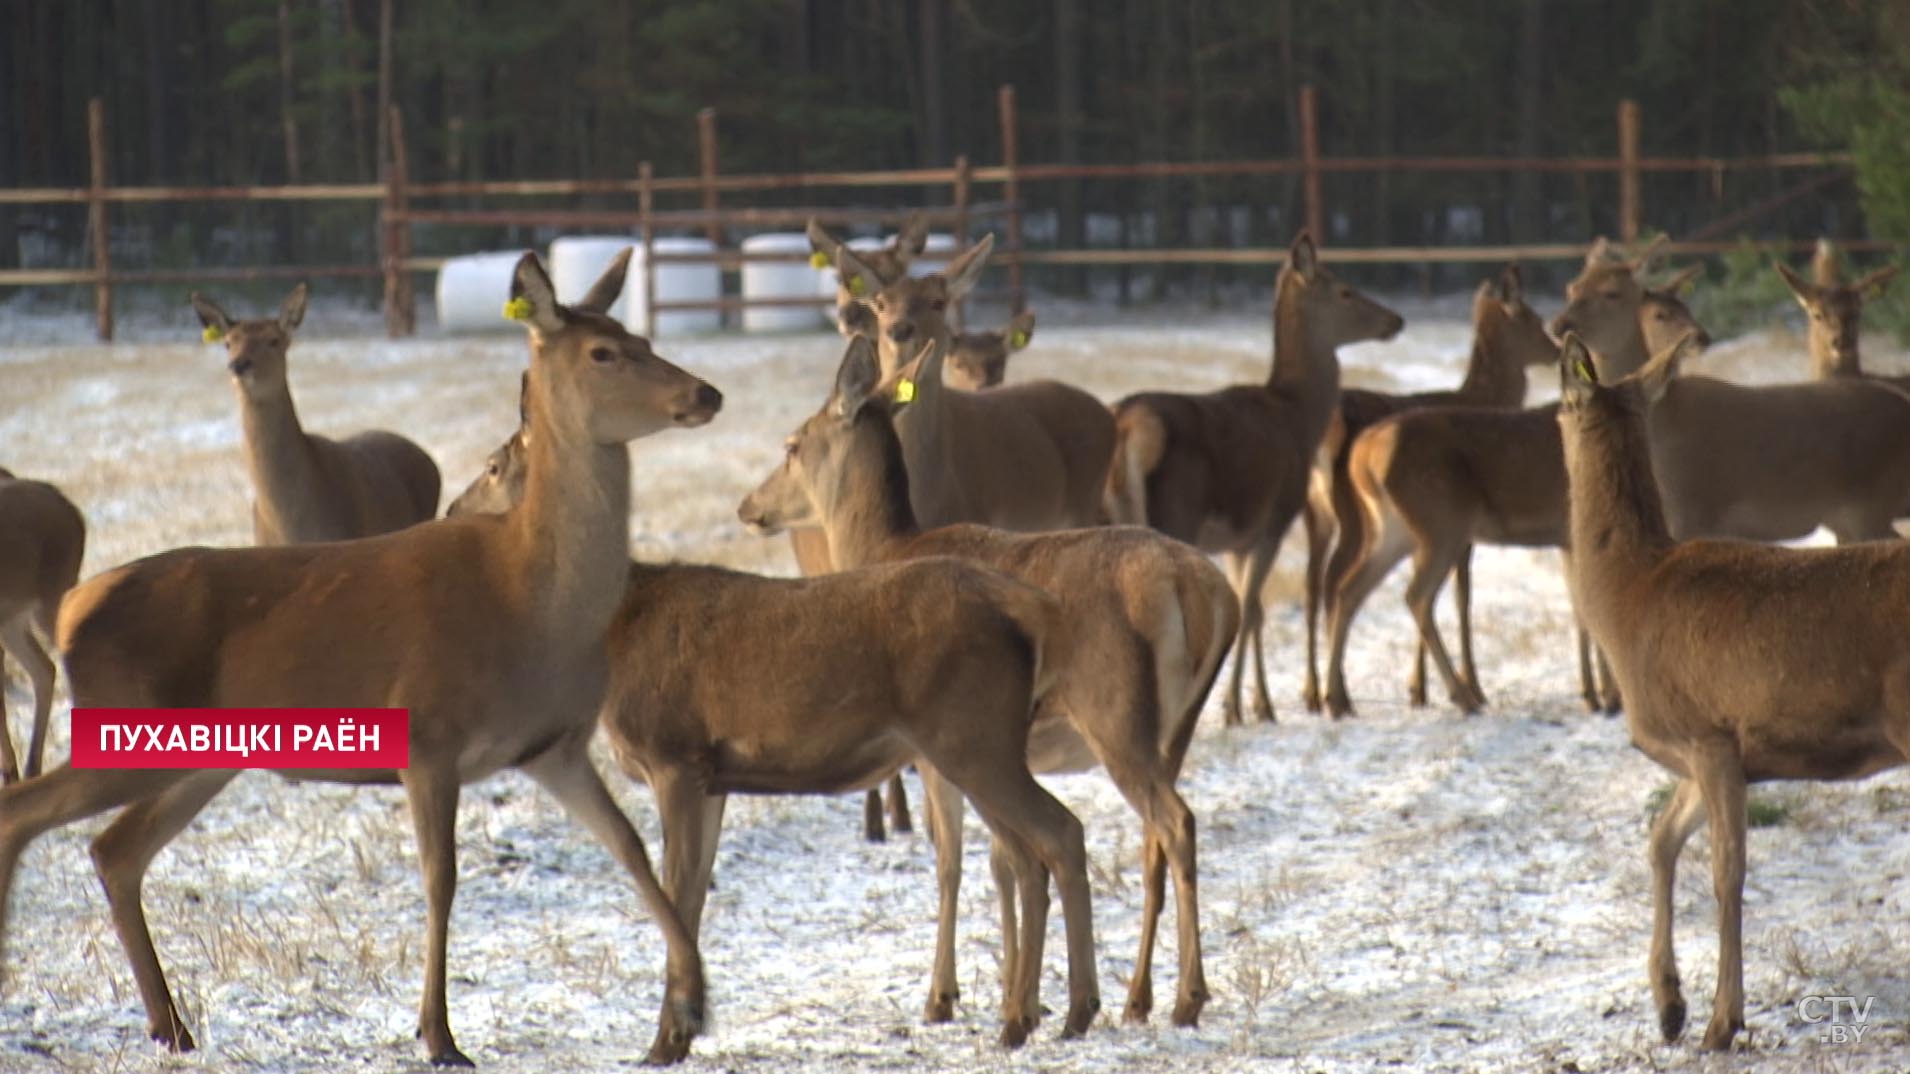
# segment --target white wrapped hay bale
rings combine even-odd
[[[522,254],[521,250],[460,256],[447,259],[439,270],[436,285],[436,305],[440,329],[446,333],[522,330],[504,318],[502,311],[509,298],[515,267]]]
[[[608,312],[634,332],[642,333],[645,319],[644,252],[636,237],[584,236],[553,240],[550,255],[553,283],[560,301],[571,302],[582,297],[616,255],[627,247],[635,247],[623,294]],[[675,301],[713,301],[721,296],[721,270],[715,262],[683,263],[660,261],[657,267],[655,291],[659,304]],[[660,311],[655,332],[660,336],[714,332],[721,326],[718,310]],[[714,242],[699,238],[658,238],[652,243],[657,254],[705,254],[717,252]]]
[[[805,260],[758,262],[745,260],[741,271],[743,296],[745,300],[811,298],[816,295],[816,269]],[[827,311],[818,307],[777,306],[758,308],[745,305],[742,320],[743,330],[751,333],[813,330],[826,322]],[[746,255],[770,254],[808,255],[811,247],[804,233],[766,233],[744,239],[740,248]]]

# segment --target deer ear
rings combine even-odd
[[[887,402],[893,413],[914,402],[927,377],[941,377],[939,362],[931,363],[930,359],[937,352],[938,344],[935,340],[925,340],[914,357],[902,365],[873,391],[873,398]]]
[[[1852,287],[1867,300],[1878,298],[1901,270],[1901,265],[1891,264],[1877,269],[1858,280]]]
[[[278,318],[279,325],[287,332],[294,330],[301,324],[306,311],[308,299],[308,286],[303,282],[299,282],[283,300]]]
[[[190,303],[204,326],[208,330],[207,337],[208,341],[216,341],[213,333],[222,338],[232,327],[235,321],[215,302],[194,291],[190,297]]]
[[[1694,263],[1665,280],[1659,289],[1667,294],[1676,296],[1690,288],[1703,271],[1703,263]]]
[[[580,300],[573,304],[573,308],[590,313],[605,314],[623,294],[628,269],[635,247],[627,247],[614,257],[603,273]]]
[[[1776,270],[1798,301],[1808,309],[1816,288],[1806,282],[1786,263],[1779,261],[1774,263]]]
[[[835,250],[834,257],[841,286],[856,298],[867,299],[881,288],[880,277],[845,244],[839,244]]]
[[[1008,350],[1012,352],[1025,348],[1031,340],[1036,326],[1036,313],[1031,310],[1025,310],[1010,319],[1005,338]]]
[[[894,252],[905,265],[923,252],[926,246],[929,225],[927,215],[918,212],[911,215],[904,223],[892,240],[891,245]]]
[[[805,232],[812,250],[811,262],[814,267],[820,269],[826,268],[835,263],[837,249],[844,245],[812,216],[806,224]]]
[[[1498,299],[1510,312],[1524,303],[1522,268],[1516,261],[1507,265],[1502,271],[1498,280]]]
[[[1303,280],[1309,278],[1317,269],[1317,251],[1313,239],[1307,231],[1302,229],[1291,244],[1286,267],[1300,276]]]
[[[1816,242],[1811,264],[1814,283],[1824,286],[1834,286],[1842,282],[1842,273],[1834,246],[1828,238],[1820,237]]]
[[[1670,384],[1680,371],[1683,361],[1702,352],[1703,348],[1700,344],[1700,334],[1696,331],[1688,331],[1673,345],[1656,355],[1630,377],[1639,383],[1648,401],[1654,403],[1663,397]]]
[[[520,373],[520,387],[518,405],[520,422],[519,427],[520,432],[527,430],[529,426],[528,397],[529,393],[529,373],[528,369]]]
[[[515,267],[511,290],[511,299],[506,305],[506,315],[509,319],[525,321],[533,333],[540,335],[555,334],[565,326],[564,315],[555,295],[553,286],[541,262],[534,252],[526,252]]]
[[[1606,237],[1601,235],[1596,237],[1587,252],[1584,263],[1585,268],[1592,268],[1600,266],[1613,258],[1609,241]]]
[[[874,343],[866,337],[858,336],[850,340],[838,369],[829,408],[839,418],[850,418],[857,414],[873,395],[880,380],[879,366]]]
[[[1559,351],[1561,379],[1560,392],[1561,400],[1569,406],[1578,407],[1588,401],[1599,384],[1596,368],[1591,353],[1575,331],[1567,331]]]
[[[959,300],[969,293],[978,281],[982,270],[993,248],[994,236],[990,233],[982,238],[977,244],[954,259],[942,273],[946,281],[947,297],[950,301]]]

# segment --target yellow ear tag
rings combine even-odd
[[[529,320],[532,314],[532,305],[526,298],[519,296],[510,299],[503,307],[503,315],[506,319],[516,321],[524,321]]]
[[[1028,345],[1029,337],[1024,331],[1016,330],[1011,334],[1009,342],[1012,349],[1021,349]]]
[[[1581,357],[1574,360],[1573,367],[1573,372],[1578,379],[1588,384],[1597,385],[1598,381],[1595,369],[1588,361]]]
[[[852,275],[847,278],[846,285],[851,294],[858,297],[862,296],[867,291],[867,285],[861,275]]]
[[[897,382],[894,392],[894,399],[897,403],[906,404],[912,402],[915,397],[916,391],[915,383],[911,379],[903,378]]]
[[[225,333],[223,329],[216,325],[205,325],[202,335],[203,340],[208,343],[217,343],[222,341],[225,337]]]
[[[814,251],[809,259],[809,263],[813,268],[820,269],[825,269],[831,266],[831,261],[828,255],[821,251]]]

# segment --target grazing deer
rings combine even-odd
[[[527,319],[531,349],[528,408],[541,434],[529,447],[522,507],[502,516],[436,521],[362,540],[276,548],[173,550],[96,575],[72,591],[62,605],[57,630],[76,706],[151,707],[391,706],[409,709],[409,767],[398,771],[286,771],[287,779],[403,785],[416,829],[428,914],[419,1032],[435,1064],[470,1065],[454,1042],[446,1012],[446,943],[456,878],[455,815],[461,786],[507,768],[519,768],[552,793],[628,870],[668,943],[667,989],[652,1061],[681,1060],[703,1020],[703,969],[693,939],[654,875],[641,840],[605,789],[587,754],[608,674],[603,638],[618,611],[627,569],[630,487],[629,439],[708,422],[722,405],[716,389],[665,361],[603,312],[623,289],[627,251],[574,307],[561,306],[536,255],[526,254],[515,271],[511,309]],[[66,769],[0,789],[0,938],[14,869],[29,842],[47,831],[126,805],[92,844],[92,854],[148,1015],[148,1034],[178,1052],[194,1043],[168,988],[146,925],[140,892],[147,865],[236,774],[232,769]]]
[[[1653,457],[1672,532],[1680,537],[1725,536],[1768,541],[1801,538],[1822,525],[1843,542],[1895,537],[1892,520],[1910,513],[1910,396],[1865,379],[1844,378],[1797,384],[1751,387],[1690,375],[1671,383],[1649,415],[1654,447]],[[1609,383],[1642,366],[1649,353],[1638,319],[1643,289],[1635,277],[1636,262],[1590,264],[1567,288],[1568,305],[1553,323],[1554,334],[1576,331],[1592,352],[1600,378]]]
[[[1004,382],[1009,357],[1026,347],[1032,339],[1036,323],[1036,314],[1028,309],[1013,316],[1003,330],[960,333],[953,336],[950,350],[945,359],[944,380],[952,387],[972,391],[999,386]]]
[[[207,340],[225,342],[228,369],[239,397],[248,466],[254,488],[253,520],[255,544],[266,546],[345,540],[391,532],[435,517],[440,490],[440,473],[431,458],[411,440],[377,429],[335,441],[305,432],[299,420],[289,386],[286,354],[307,307],[307,288],[301,282],[286,298],[277,317],[236,321],[212,300],[194,292],[190,301],[206,329]]]
[[[756,532],[771,533],[791,525],[822,524],[839,563],[846,567],[947,554],[994,568],[1056,596],[1073,635],[1030,741],[1029,765],[1039,772],[1078,771],[1099,761],[1143,821],[1145,853],[1141,947],[1124,1017],[1144,1022],[1152,1008],[1152,954],[1168,863],[1172,865],[1179,911],[1180,985],[1173,1017],[1175,1025],[1194,1026],[1208,997],[1200,953],[1196,892],[1195,818],[1174,786],[1205,699],[1238,626],[1238,607],[1225,577],[1196,549],[1141,527],[1104,527],[1025,535],[962,524],[922,531],[910,505],[910,481],[894,422],[910,404],[899,380],[881,382],[874,344],[860,337],[851,340],[830,399],[789,438],[783,464],[741,503],[739,515]],[[936,843],[960,846],[960,798],[936,793],[930,781]],[[999,889],[1004,922],[1015,919],[1011,889]],[[953,984],[951,936],[948,950],[938,952],[938,969],[947,957]],[[959,871],[943,882],[959,885]]]
[[[1108,512],[1116,522],[1144,524],[1210,552],[1231,554],[1243,619],[1224,711],[1227,724],[1239,723],[1244,667],[1251,655],[1256,678],[1255,714],[1265,721],[1273,718],[1259,636],[1263,616],[1262,589],[1284,535],[1306,502],[1311,467],[1339,401],[1337,347],[1362,340],[1393,338],[1403,327],[1402,317],[1342,282],[1319,261],[1312,239],[1303,231],[1295,240],[1274,286],[1274,365],[1265,385],[1238,385],[1202,395],[1154,392],[1131,395],[1114,405],[1118,442],[1107,485]]]
[[[1813,279],[1807,282],[1781,261],[1775,267],[1807,315],[1809,349],[1813,376],[1818,379],[1864,376],[1859,353],[1861,316],[1865,301],[1879,297],[1901,268],[1897,264],[1879,267],[1852,284],[1844,281],[1834,248],[1828,239],[1819,239],[1812,264]],[[1910,375],[1876,378],[1900,386],[1910,386]]]
[[[1474,294],[1472,319],[1475,335],[1464,378],[1457,389],[1404,395],[1357,389],[1342,390],[1337,412],[1315,456],[1303,516],[1308,543],[1305,597],[1307,652],[1303,701],[1308,711],[1321,711],[1317,648],[1318,622],[1325,592],[1336,592],[1362,546],[1361,517],[1346,474],[1348,448],[1363,430],[1390,414],[1433,406],[1517,407],[1522,404],[1527,386],[1527,365],[1552,363],[1557,353],[1541,319],[1524,301],[1522,273],[1517,263],[1506,266],[1495,280],[1483,281]],[[1463,603],[1469,591],[1469,558],[1460,560],[1459,594]],[[1423,670],[1424,645],[1415,665]],[[1462,649],[1470,650],[1470,639],[1462,639]]]
[[[1337,718],[1355,713],[1343,672],[1348,632],[1361,607],[1400,559],[1410,554],[1415,565],[1406,598],[1419,630],[1419,649],[1409,684],[1409,698],[1415,706],[1426,703],[1424,657],[1431,651],[1453,702],[1469,713],[1486,704],[1472,654],[1470,560],[1474,543],[1566,549],[1565,474],[1551,405],[1523,411],[1476,407],[1424,407],[1386,418],[1360,432],[1347,453],[1350,532],[1335,551],[1329,598],[1328,711]],[[1663,289],[1647,293],[1640,316],[1641,331],[1655,340],[1674,327],[1680,331],[1667,344],[1690,332],[1706,346],[1710,340],[1675,293],[1694,271],[1687,269]],[[1455,575],[1461,670],[1454,672],[1432,615],[1433,604],[1447,574]],[[1589,710],[1617,712],[1618,694],[1596,682],[1589,638],[1577,632],[1581,695]],[[1535,348],[1541,341],[1527,333],[1524,344]],[[1547,339],[1545,353],[1557,353]]]
[[[0,661],[0,784],[40,774],[54,694],[56,668],[34,631],[51,640],[61,597],[76,583],[84,553],[86,530],[81,513],[54,485],[20,478],[0,467],[0,649],[24,667],[35,695],[33,720],[23,768],[15,752],[4,705],[4,661]]]
[[[1680,779],[1650,831],[1653,925],[1648,974],[1664,1038],[1679,1037],[1687,1018],[1672,937],[1674,877],[1679,854],[1692,832],[1708,820],[1719,935],[1716,993],[1702,1048],[1724,1050],[1743,1027],[1742,912],[1746,862],[1747,784],[1774,779],[1856,780],[1910,761],[1910,639],[1901,628],[1910,611],[1910,545],[1894,542],[1824,549],[1792,549],[1732,541],[1675,539],[1658,489],[1650,412],[1661,405],[1690,346],[1675,347],[1615,384],[1603,385],[1577,336],[1567,336],[1561,355],[1562,401],[1558,415],[1570,479],[1571,529],[1575,535],[1570,577],[1586,625],[1608,655],[1625,695],[1633,744]]]
[[[1061,609],[1048,595],[988,571],[940,557],[791,581],[702,566],[631,564],[624,611],[610,632],[611,684],[602,719],[621,767],[655,793],[664,832],[664,883],[694,936],[698,933],[728,793],[831,793],[874,785],[909,762],[919,762],[942,813],[959,807],[959,793],[973,798],[995,837],[997,883],[1019,891],[1028,909],[1019,938],[1012,918],[1003,921],[1003,1044],[1023,1044],[1039,1016],[1038,986],[1050,869],[1061,886],[1069,949],[1071,1003],[1066,1035],[1084,1033],[1098,1009],[1082,827],[1028,775],[1031,720],[1066,643]],[[958,993],[953,951],[961,846],[958,826],[935,840],[941,900],[927,1020],[948,1021]],[[527,424],[491,456],[485,471],[453,504],[453,513],[504,510],[522,494]],[[708,671],[746,653],[750,675],[712,675]]]

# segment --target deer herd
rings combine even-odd
[[[1151,1016],[1153,948],[1171,874],[1179,961],[1172,1022],[1194,1026],[1210,996],[1201,958],[1195,816],[1177,788],[1198,719],[1231,651],[1223,718],[1240,723],[1249,662],[1256,718],[1274,719],[1263,659],[1264,595],[1275,556],[1296,517],[1305,521],[1306,707],[1352,716],[1344,664],[1353,618],[1400,559],[1412,557],[1406,600],[1420,643],[1408,696],[1424,705],[1426,658],[1464,713],[1487,705],[1471,642],[1471,553],[1477,543],[1559,548],[1577,617],[1580,693],[1589,709],[1625,713],[1632,743],[1679,778],[1649,834],[1653,919],[1648,978],[1666,1041],[1680,1036],[1686,1015],[1671,939],[1673,871],[1687,837],[1709,822],[1720,940],[1716,995],[1703,1047],[1726,1049],[1744,1026],[1741,938],[1747,783],[1773,779],[1856,779],[1910,761],[1910,554],[1892,526],[1910,513],[1910,394],[1859,365],[1858,317],[1895,269],[1847,282],[1826,243],[1808,279],[1777,266],[1808,316],[1812,380],[1757,388],[1678,372],[1709,340],[1679,297],[1693,272],[1649,286],[1653,248],[1628,257],[1598,242],[1549,327],[1532,308],[1517,265],[1482,284],[1472,299],[1473,346],[1463,381],[1451,390],[1404,396],[1341,388],[1339,347],[1398,335],[1402,317],[1335,276],[1303,232],[1274,284],[1272,365],[1265,381],[1198,393],[1151,390],[1111,404],[1052,379],[1003,383],[1008,356],[1030,344],[1032,313],[994,332],[958,333],[956,317],[992,252],[987,237],[935,273],[909,274],[927,231],[917,219],[880,250],[855,250],[812,222],[811,245],[838,272],[837,318],[847,344],[820,407],[787,437],[783,460],[737,508],[751,532],[789,532],[802,578],[630,559],[631,440],[715,419],[724,398],[605,313],[626,286],[627,251],[579,301],[562,304],[535,254],[516,264],[510,310],[529,330],[518,427],[438,520],[439,470],[414,442],[382,430],[333,441],[304,431],[290,393],[286,358],[307,306],[302,284],[273,317],[241,320],[194,294],[208,340],[222,340],[239,402],[257,548],[178,548],[78,580],[86,533],[80,513],[55,487],[0,471],[0,648],[28,671],[35,713],[23,755],[0,718],[0,985],[9,896],[24,849],[42,833],[113,811],[90,851],[155,1040],[178,1052],[195,1046],[149,936],[141,892],[146,869],[233,778],[233,769],[42,769],[59,655],[75,707],[369,706],[410,710],[408,768],[284,771],[286,780],[402,786],[413,822],[428,914],[418,1032],[432,1063],[468,1065],[447,1020],[447,934],[457,875],[456,816],[461,787],[513,767],[549,791],[628,872],[667,946],[664,1003],[650,1061],[680,1061],[704,1025],[707,998],[698,941],[728,794],[868,794],[867,836],[884,837],[878,787],[890,784],[890,823],[909,826],[899,773],[912,765],[923,777],[940,907],[925,1018],[947,1022],[959,997],[955,936],[965,805],[986,824],[1000,912],[1001,1043],[1019,1046],[1035,1028],[1052,877],[1066,930],[1067,1038],[1089,1031],[1101,1007],[1083,824],[1033,776],[1102,768],[1140,821],[1144,909],[1123,1018]],[[600,728],[617,766],[653,792],[663,830],[661,877],[587,751]],[[1458,661],[1443,641],[1432,606],[1449,575],[1457,590]],[[1560,401],[1523,410],[1529,377],[1548,368],[1560,377]],[[1822,526],[1838,548],[1776,546]]]

